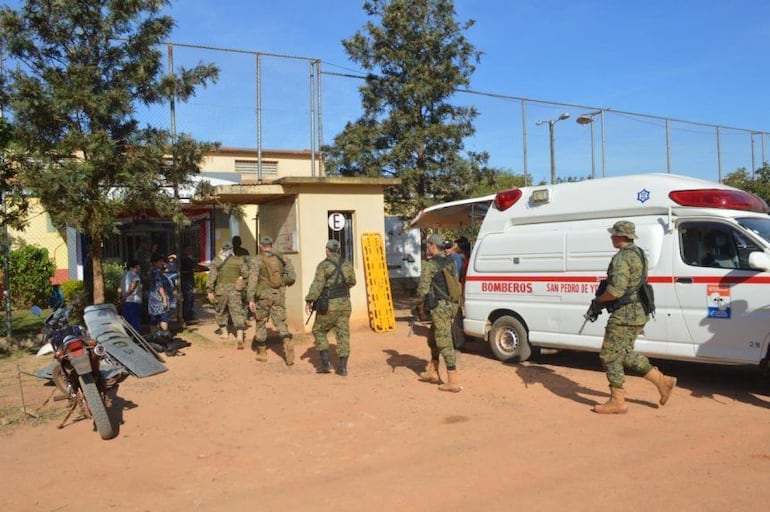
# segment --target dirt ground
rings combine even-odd
[[[279,342],[272,342],[268,363],[257,363],[251,350],[237,351],[233,342],[216,341],[211,320],[192,326],[182,336],[193,343],[184,356],[167,359],[168,372],[144,379],[128,378],[118,389],[109,413],[120,429],[117,438],[103,442],[87,421],[56,427],[63,415],[63,402],[45,402],[55,388],[16,370],[33,373],[48,361],[32,356],[0,363],[0,409],[20,408],[22,391],[27,409],[50,420],[0,427],[0,509],[4,511],[130,511],[145,512],[289,510],[294,511],[552,511],[654,510],[669,511],[768,511],[770,493],[770,380],[753,368],[658,362],[664,371],[679,377],[679,386],[666,407],[658,407],[655,387],[640,377],[628,377],[629,414],[607,417],[590,412],[591,405],[608,399],[606,382],[595,353],[556,352],[522,364],[501,364],[480,341],[470,344],[457,363],[464,391],[453,395],[416,380],[428,357],[423,328],[410,335],[406,316],[400,313],[395,332],[377,334],[367,329],[354,330],[348,377],[315,374],[316,355],[308,336],[297,336],[299,361],[292,367],[284,366]]]

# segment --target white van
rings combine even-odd
[[[489,206],[472,252],[465,285],[464,326],[467,335],[487,339],[498,360],[528,359],[533,348],[541,347],[598,351],[602,343],[606,312],[594,323],[586,323],[583,317],[614,252],[607,228],[620,219],[635,222],[638,246],[645,250],[649,264],[648,280],[654,287],[657,311],[636,343],[636,349],[651,357],[703,362],[768,365],[770,334],[770,221],[766,202],[756,196],[722,184],[670,174],[646,174],[513,189],[480,199],[451,203],[456,211],[460,205]],[[430,212],[421,212],[422,219],[429,217]]]

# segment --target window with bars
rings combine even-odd
[[[257,175],[258,167],[258,160],[235,160],[235,171],[241,174],[248,175]],[[262,160],[262,177],[277,177],[277,173],[278,161],[268,161]]]

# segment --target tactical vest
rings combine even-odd
[[[219,268],[217,276],[217,283],[222,285],[229,284],[234,284],[235,280],[241,275],[241,267],[243,263],[243,256],[230,256],[224,263],[221,268]]]

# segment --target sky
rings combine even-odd
[[[770,3],[765,0],[455,0],[456,19],[476,21],[464,36],[483,54],[472,77],[470,89],[483,94],[458,93],[452,102],[477,106],[476,135],[466,142],[466,150],[490,152],[490,164],[519,174],[525,166],[536,182],[550,177],[549,122],[566,111],[571,117],[554,124],[555,165],[559,176],[611,175],[666,170],[715,180],[739,167],[760,166],[770,141]],[[309,66],[305,58],[321,60],[321,102],[323,143],[330,143],[346,124],[360,116],[359,79],[328,74],[362,75],[364,71],[346,56],[341,41],[354,35],[368,21],[360,0],[281,0],[230,0],[220,4],[205,0],[173,0],[167,11],[177,22],[169,42],[205,48],[174,47],[174,66],[188,66],[200,61],[212,62],[221,68],[220,80],[186,105],[177,106],[177,129],[231,147],[257,147],[256,57],[248,52],[263,52],[260,72],[262,80],[262,148],[298,149],[311,148]],[[574,123],[581,113],[604,110],[604,135],[597,116],[592,126]],[[168,113],[147,113],[147,121],[168,122]],[[242,49],[245,53],[216,51],[208,48]]]

